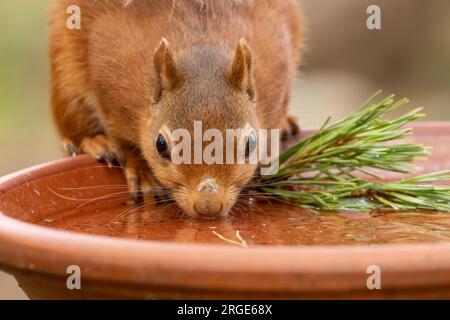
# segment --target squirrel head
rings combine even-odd
[[[177,58],[167,40],[163,39],[154,53],[152,104],[150,108],[150,115],[142,127],[141,142],[141,149],[155,176],[161,184],[170,189],[175,200],[185,213],[192,217],[203,217],[208,218],[226,216],[237,200],[242,189],[252,179],[258,164],[249,164],[248,158],[255,152],[256,144],[255,131],[259,129],[259,125],[256,110],[256,92],[252,69],[253,63],[251,50],[245,41],[241,39],[234,50],[229,52],[211,45],[197,45],[183,50]],[[244,145],[246,162],[238,161],[238,155],[242,150],[242,145],[238,140]],[[240,132],[240,138],[231,136],[231,132]],[[208,160],[208,155],[214,158]]]

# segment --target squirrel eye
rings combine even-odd
[[[247,158],[253,153],[256,148],[257,140],[256,136],[254,132],[251,132],[248,137],[247,143],[246,146],[245,155]]]
[[[165,159],[170,159],[170,156],[167,143],[163,135],[161,134],[159,134],[156,141],[156,148],[160,156]]]

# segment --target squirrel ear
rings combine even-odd
[[[157,102],[160,98],[163,90],[169,90],[174,88],[180,84],[182,78],[178,70],[175,60],[174,55],[169,45],[168,41],[164,38],[162,38],[161,42],[155,51],[153,56],[153,60],[155,73],[155,94],[154,98]]]
[[[230,69],[229,77],[231,84],[239,90],[246,91],[251,99],[254,100],[256,94],[254,81],[252,69],[252,54],[251,50],[244,39],[242,37],[238,43]]]

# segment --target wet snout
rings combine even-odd
[[[224,205],[223,196],[219,187],[214,179],[210,178],[204,180],[200,182],[194,194],[193,204],[193,208],[196,213],[200,216],[206,218],[212,218],[217,217],[223,215]]]

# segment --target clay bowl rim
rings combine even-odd
[[[450,242],[410,244],[385,244],[373,246],[362,245],[322,246],[266,246],[258,245],[244,248],[212,244],[188,244],[118,238],[57,230],[17,220],[0,211],[0,264],[11,268],[65,277],[68,263],[82,266],[84,279],[181,288],[210,288],[214,283],[214,289],[267,290],[289,291],[308,290],[337,290],[353,288],[365,289],[366,283],[361,283],[361,277],[367,277],[366,268],[371,265],[378,265],[384,269],[383,276],[390,278],[395,285],[405,287],[450,284]],[[95,164],[94,160],[87,156],[59,160],[36,166],[0,178],[0,194],[4,194],[19,185],[53,174]],[[430,128],[450,128],[450,122],[423,122],[414,125],[416,132]],[[229,281],[216,281],[223,277],[228,277]]]

